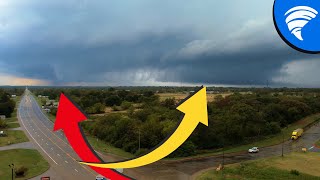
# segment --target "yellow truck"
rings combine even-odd
[[[295,140],[302,136],[303,132],[303,129],[299,128],[299,129],[294,130],[292,133],[291,139],[294,140]]]

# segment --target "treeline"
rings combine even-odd
[[[106,107],[112,107],[117,111],[117,106],[121,106],[121,110],[126,110],[130,108],[135,103],[148,102],[154,100],[154,91],[146,90],[143,89],[134,91],[132,90],[118,89],[117,91],[115,88],[101,89],[82,89],[80,90],[72,88],[70,89],[36,89],[34,92],[36,96],[41,95],[49,96],[50,99],[58,100],[60,92],[62,92],[66,94],[83,109],[86,113],[91,114],[104,113]]]
[[[11,117],[11,113],[14,111],[15,105],[15,101],[11,100],[11,95],[3,90],[0,89],[0,115],[5,115],[7,117]]]

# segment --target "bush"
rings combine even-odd
[[[145,148],[141,148],[141,149],[136,151],[135,154],[135,156],[139,156],[147,154],[149,151],[149,150]]]
[[[290,173],[294,175],[299,176],[300,174],[301,173],[297,170],[291,170]]]
[[[0,128],[7,128],[8,125],[7,124],[4,120],[0,120]]]
[[[127,110],[133,105],[131,103],[127,101],[123,101],[121,105],[122,110]]]
[[[29,169],[23,166],[20,167],[16,169],[15,168],[15,173],[16,177],[24,177],[26,173],[28,170]]]
[[[186,141],[185,143],[176,150],[170,155],[168,156],[171,157],[186,157],[191,156],[196,154],[196,146],[190,141]]]
[[[119,107],[114,105],[113,107],[112,105],[112,110],[115,111],[120,111],[120,108]]]

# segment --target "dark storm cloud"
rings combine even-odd
[[[105,77],[106,72],[112,72],[124,75],[118,84],[125,84],[136,78],[135,74],[136,70],[153,71],[158,71],[163,72],[158,74],[151,74],[149,78],[153,78],[157,81],[164,82],[174,82],[195,83],[218,84],[253,85],[265,84],[267,81],[271,81],[274,76],[281,75],[279,71],[285,63],[295,60],[311,58],[315,56],[310,56],[300,53],[289,48],[285,45],[275,46],[274,41],[269,43],[258,43],[251,47],[243,45],[240,51],[227,50],[219,53],[219,48],[225,48],[218,46],[203,53],[187,58],[176,54],[190,39],[185,35],[170,34],[168,35],[159,37],[155,36],[147,36],[140,39],[135,42],[127,43],[117,43],[92,47],[74,46],[51,47],[42,45],[34,45],[2,54],[5,59],[9,59],[7,63],[9,73],[16,73],[31,78],[51,80],[55,84],[62,84],[70,82],[83,82],[108,83],[110,77]],[[164,56],[169,53],[173,53],[167,57]],[[279,39],[278,43],[282,43]]]
[[[118,1],[81,1],[71,0],[63,1],[57,0],[53,1],[28,0],[24,2],[13,0],[0,4],[0,72],[20,77],[48,80],[55,85],[84,83],[98,85],[151,85],[177,83],[192,83],[246,85],[259,85],[264,84],[268,81],[277,85],[289,83],[295,85],[303,85],[305,80],[312,76],[312,72],[304,79],[295,80],[292,75],[297,65],[304,67],[306,62],[317,57],[303,54],[293,50],[282,41],[275,31],[272,21],[272,2],[260,2],[252,0],[244,0],[240,2],[230,1],[196,1],[192,2],[178,1],[153,1],[147,0],[124,2]],[[289,64],[294,61],[304,62],[297,64]],[[288,80],[282,82],[281,77]]]

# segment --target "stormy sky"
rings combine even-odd
[[[258,1],[254,0],[243,0],[239,1],[231,0],[188,0],[84,0],[0,0],[0,85],[90,85],[94,86],[125,85],[232,85],[240,86],[245,85],[256,86],[264,85],[268,82],[273,86],[308,87],[320,87],[319,69],[320,61],[318,55],[309,55],[298,52],[287,46],[277,34],[272,21],[272,12],[273,0]]]

